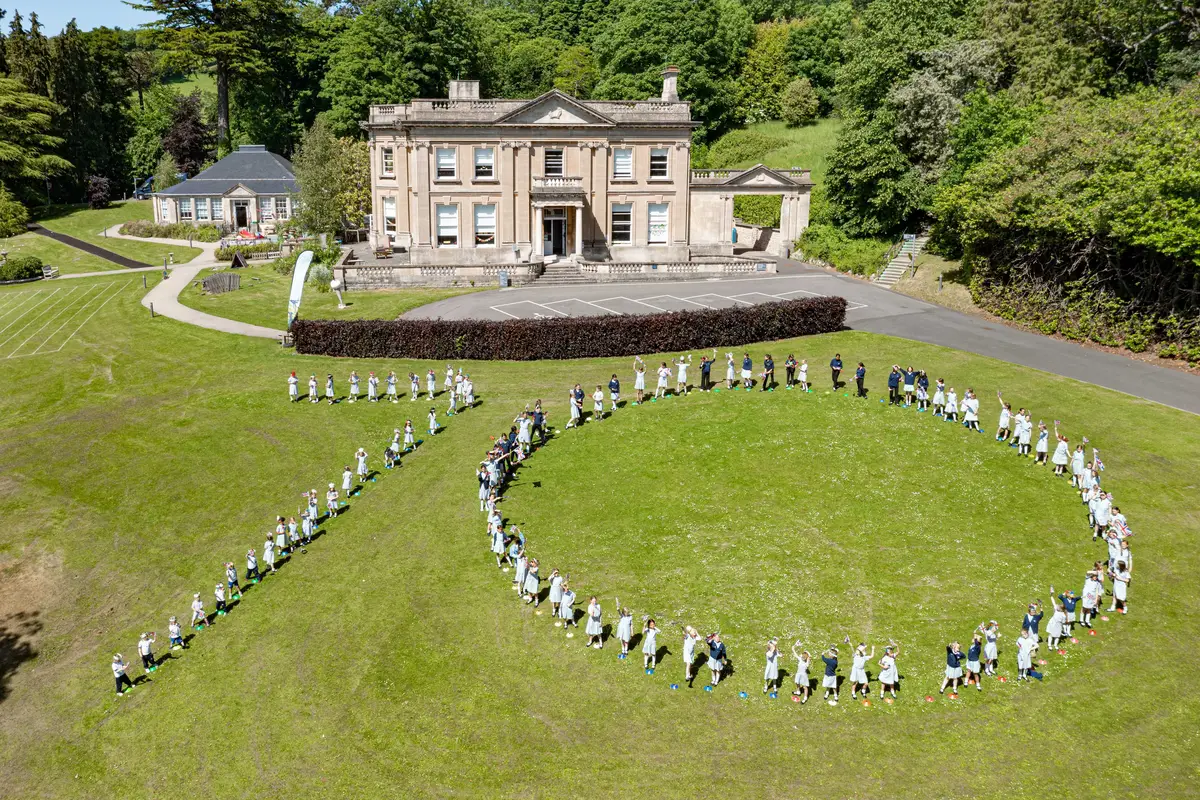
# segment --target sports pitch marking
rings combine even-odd
[[[807,290],[793,290],[776,294],[762,291],[755,291],[726,295],[711,292],[686,296],[663,294],[637,298],[622,295],[590,300],[574,297],[542,302],[523,300],[489,306],[490,310],[511,319],[568,317],[596,315],[620,315],[687,310],[726,308],[736,306],[751,306],[772,301],[792,299],[794,295],[822,297],[827,295]],[[848,301],[847,310],[852,311],[869,307],[864,303]]]
[[[105,283],[15,293],[6,298],[0,309],[0,352],[5,360],[59,352],[114,297],[133,283],[113,281]]]

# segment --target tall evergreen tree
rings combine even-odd
[[[24,203],[29,204],[43,198],[42,187],[43,181],[70,169],[72,165],[55,152],[64,143],[61,138],[52,134],[52,117],[56,110],[55,106],[45,97],[28,92],[19,80],[0,76],[0,181]]]
[[[43,34],[36,12],[30,15],[30,27],[28,31],[24,29],[21,15],[16,13],[10,25],[10,33],[6,45],[6,57],[10,76],[20,81],[30,93],[49,97],[50,66],[50,51],[49,42]]]
[[[202,98],[198,90],[181,99],[175,107],[171,124],[162,139],[163,149],[173,157],[179,170],[193,176],[209,158],[211,140],[208,127],[204,124]]]
[[[230,90],[232,81],[238,76],[264,74],[270,67],[255,47],[256,37],[295,12],[296,0],[145,0],[130,3],[131,7],[156,14],[159,19],[146,27],[161,34],[162,47],[182,58],[215,63],[217,106],[216,124],[218,153],[223,155],[230,147]]]

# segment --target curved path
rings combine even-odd
[[[525,287],[467,294],[423,306],[405,313],[406,318],[495,319],[606,314],[642,314],[656,311],[722,307],[817,295],[841,295],[850,302],[846,325],[851,328],[946,346],[1087,382],[1200,415],[1200,377],[1003,325],[911,298],[873,284],[790,261],[780,262],[780,274],[762,277],[546,287]]]

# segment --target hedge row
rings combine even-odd
[[[292,329],[297,352],[338,357],[497,360],[526,360],[621,356],[725,347],[842,330],[847,304],[842,297],[819,297],[723,309],[675,312],[650,315],[582,317],[495,321],[475,320],[296,320]]]

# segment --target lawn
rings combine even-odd
[[[1181,796],[1193,793],[1200,705],[1187,668],[1200,627],[1192,611],[1200,600],[1194,466],[1200,459],[1200,427],[1193,416],[1087,385],[938,347],[852,331],[770,345],[821,364],[835,350],[872,366],[871,387],[882,385],[881,364],[912,362],[991,398],[1000,386],[1012,400],[1091,438],[1109,465],[1105,479],[1137,531],[1132,612],[1071,649],[1067,668],[1053,659],[1043,685],[987,684],[983,696],[925,704],[948,637],[965,638],[984,610],[1011,634],[1027,601],[1049,580],[1079,588],[1079,557],[1091,547],[1061,484],[980,436],[907,412],[833,395],[727,393],[622,409],[618,418],[564,434],[530,461],[504,510],[528,528],[531,550],[570,572],[580,594],[602,593],[610,615],[614,591],[635,610],[724,628],[737,672],[713,694],[666,688],[675,660],[650,677],[613,650],[588,651],[518,602],[487,554],[473,466],[523,405],[543,396],[561,425],[566,386],[618,374],[631,384],[628,358],[549,363],[468,363],[483,403],[458,417],[365,492],[313,547],[248,592],[242,603],[125,699],[114,698],[108,664],[114,651],[134,662],[137,633],[157,629],[162,655],[168,614],[185,615],[193,591],[210,603],[221,563],[260,545],[276,514],[295,514],[300,491],[334,481],[360,444],[373,455],[407,416],[421,427],[427,403],[287,405],[285,374],[441,370],[443,363],[307,358],[268,342],[210,332],[149,315],[129,289],[106,306],[57,354],[0,361],[3,385],[25,389],[0,395],[5,447],[0,449],[0,775],[10,796],[82,797],[257,794],[268,797],[609,797],[640,785],[662,797],[691,797],[708,785],[728,796]],[[755,693],[765,635],[836,636],[843,625],[854,638],[906,637],[901,700],[892,708],[767,701]],[[1014,670],[1010,639],[1004,639],[1002,670]],[[711,599],[699,587],[703,574],[716,580]],[[698,555],[686,535],[710,538]],[[25,301],[5,288],[0,304]]]
[[[217,295],[206,295],[199,283],[212,270],[202,270],[193,284],[180,293],[181,304],[215,315],[253,324],[282,329],[286,324],[291,276],[278,273],[270,265],[256,265],[240,270],[241,289]],[[301,311],[303,316],[310,319],[394,318],[413,308],[475,290],[459,288],[411,288],[345,292],[346,309],[337,309],[337,295],[331,292],[320,293],[310,284],[305,287]]]
[[[165,84],[181,95],[189,95],[196,90],[205,93],[215,93],[216,89],[215,76],[210,72],[194,72],[187,76],[166,81]]]
[[[72,247],[36,233],[24,233],[17,236],[0,240],[0,250],[6,251],[11,255],[21,254],[37,256],[44,264],[58,267],[60,274],[82,273],[118,269],[119,265],[76,249]]]
[[[161,265],[170,252],[176,264],[188,262],[201,253],[201,249],[141,241],[105,237],[102,232],[114,225],[137,219],[152,219],[153,212],[150,200],[140,201],[129,200],[114,203],[107,209],[94,210],[82,205],[52,207],[48,210],[38,212],[37,221],[47,229],[72,236],[149,265]]]

